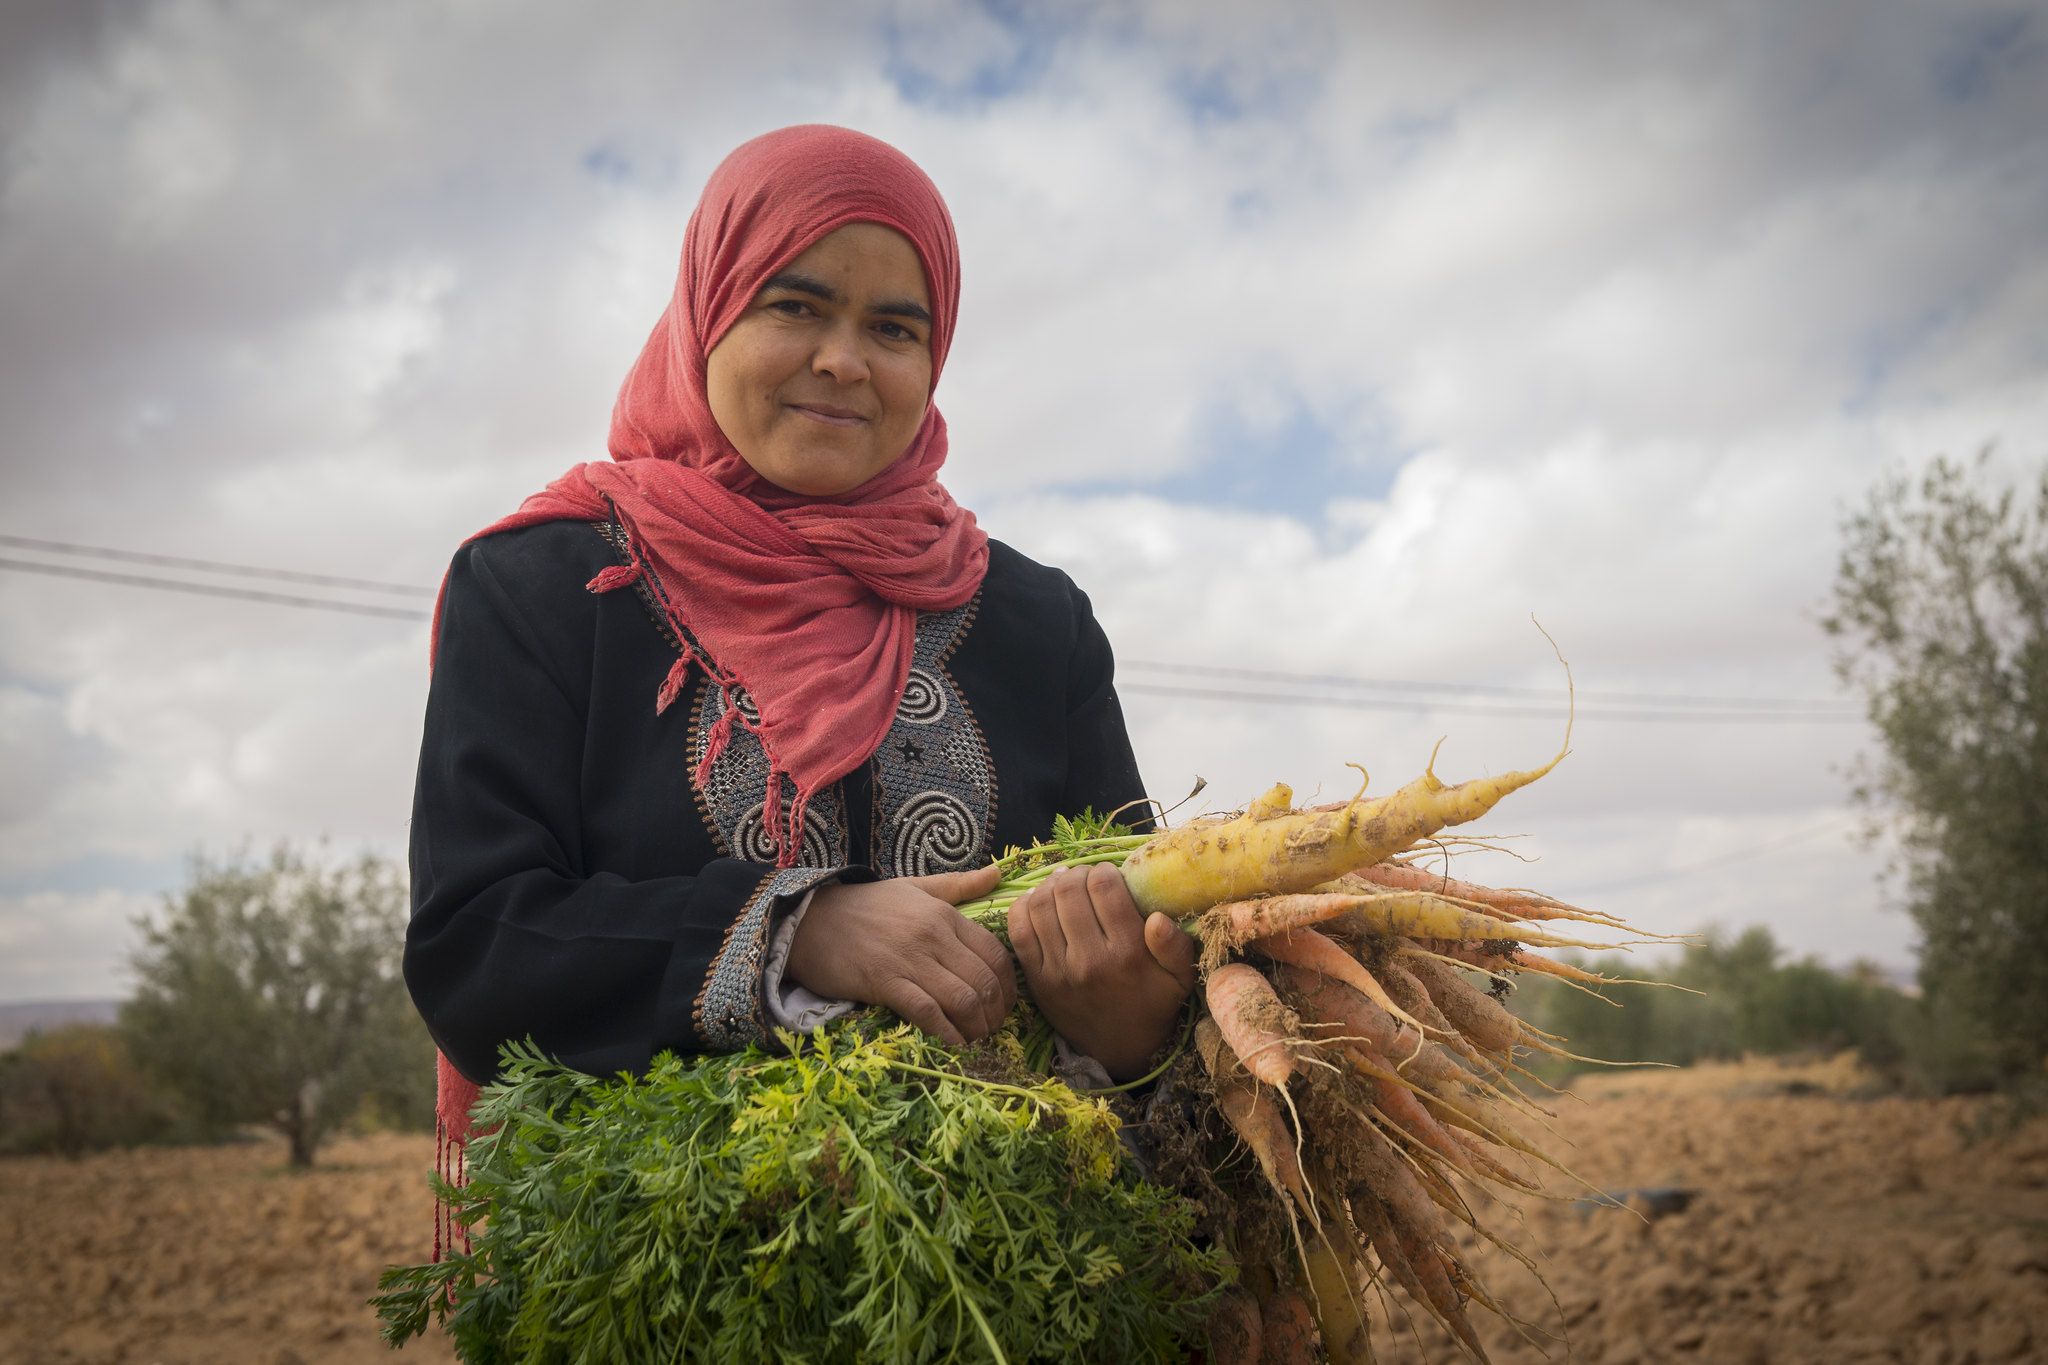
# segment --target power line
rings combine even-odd
[[[1834,814],[1813,825],[1778,838],[1720,855],[1669,868],[1634,875],[1573,889],[1571,895],[1578,899],[1691,876],[1699,872],[1768,855],[1821,834],[1839,829],[1857,817],[1852,812]]]
[[[1401,681],[1147,660],[1126,660],[1125,670],[1281,684],[1285,686],[1428,694],[1421,696],[1367,696],[1189,686],[1133,680],[1121,684],[1125,693],[1184,699],[1415,713],[1443,712],[1525,719],[1560,719],[1568,713],[1554,689],[1463,683]],[[1577,712],[1584,718],[1663,723],[1857,723],[1864,718],[1841,703],[1818,699],[1734,697],[1588,692],[1578,694],[1593,705]],[[332,598],[270,592],[153,575],[124,573],[0,557],[0,569],[203,596],[404,621],[428,621],[429,612]],[[46,552],[285,582],[424,597],[435,591],[419,586],[141,552],[0,533],[0,544]],[[1494,705],[1455,696],[1541,700],[1548,705]]]
[[[1141,660],[1120,660],[1122,669],[1282,683],[1301,686],[1341,687],[1396,692],[1459,692],[1480,695],[1538,699],[1555,702],[1560,694],[1554,689],[1463,683],[1401,681],[1218,666]],[[1733,709],[1840,711],[1854,705],[1837,699],[1726,697],[1579,690],[1581,700],[1626,704]]]
[[[431,614],[425,611],[275,593],[150,576],[103,571],[73,566],[47,564],[0,558],[0,569],[37,573],[54,576],[299,608],[323,610],[395,620],[427,621]]]
[[[252,566],[9,535],[0,533],[0,545],[68,555],[207,572],[211,573],[420,597],[433,596],[435,590],[414,585]]]
[[[1119,683],[1118,690],[1122,693],[1272,705],[1418,713],[1444,712],[1526,719],[1564,719],[1570,712],[1564,704],[1547,707],[1492,706],[1454,700],[1360,697],[1341,697],[1174,686],[1139,681]],[[1843,712],[1775,712],[1756,710],[1713,712],[1701,710],[1668,711],[1582,708],[1575,712],[1579,718],[1667,723],[1780,723],[1797,724],[1861,722],[1862,716]]]

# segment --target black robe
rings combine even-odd
[[[992,541],[986,582],[964,608],[920,615],[912,674],[888,737],[865,765],[811,801],[798,867],[778,871],[761,821],[767,766],[758,741],[741,726],[700,787],[693,779],[709,725],[723,712],[721,690],[697,667],[675,705],[657,715],[656,694],[681,650],[651,586],[595,595],[584,585],[603,568],[631,561],[624,536],[609,524],[552,522],[467,543],[451,563],[426,714],[411,833],[412,913],[404,960],[405,980],[438,1045],[462,1073],[479,1082],[494,1076],[501,1043],[528,1038],[567,1064],[595,1075],[644,1070],[656,1053],[735,1050],[767,1035],[761,965],[771,924],[818,882],[968,869],[1049,834],[1054,815],[1112,811],[1144,796],[1113,684],[1112,653],[1083,593],[1063,574]]]

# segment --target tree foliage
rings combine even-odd
[[[202,1130],[217,1132],[245,1122],[269,1124],[289,1139],[293,1166],[310,1165],[319,1142],[338,1125],[371,1105],[387,1119],[421,1121],[432,1113],[433,1050],[399,975],[407,901],[404,877],[395,864],[368,854],[345,866],[327,867],[281,845],[267,862],[195,860],[190,886],[168,901],[160,921],[137,924],[144,941],[131,960],[140,986],[122,1014],[122,1030],[139,1065],[177,1095],[185,1120]]]
[[[2048,470],[2027,486],[1997,486],[1988,456],[1970,466],[1938,458],[1918,478],[1896,477],[1879,484],[1863,509],[1848,518],[1827,629],[1840,644],[1836,663],[1844,680],[1864,691],[1883,746],[1858,794],[1888,815],[1898,836],[1907,905],[1921,934],[1921,985],[1977,1024],[1998,1048],[2002,1067],[2015,1074],[2039,1069],[2048,1052],[2048,715]]]
[[[79,1023],[30,1034],[18,1047],[0,1057],[0,1153],[55,1152],[74,1157],[94,1149],[130,1145],[158,1136],[169,1126],[169,1117],[132,1062],[119,1031],[107,1025]]]
[[[1515,1012],[1548,1031],[1567,1038],[1572,1052],[1616,1062],[1652,1061],[1683,1065],[1697,1061],[1855,1047],[1886,1070],[1902,1070],[1909,1060],[1900,1053],[1919,1008],[1869,967],[1841,975],[1812,958],[1789,961],[1766,927],[1755,926],[1734,937],[1716,930],[1665,965],[1643,968],[1616,954],[1584,964],[1618,981],[1596,993],[1538,977],[1523,977],[1510,1003]],[[1559,1063],[1547,1073],[1560,1076],[1579,1068]],[[1661,981],[1679,989],[1633,983]]]

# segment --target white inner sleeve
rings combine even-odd
[[[786,965],[793,939],[815,892],[815,886],[792,906],[778,913],[770,934],[763,967],[763,992],[770,1021],[776,1027],[805,1034],[852,1012],[856,1002],[824,998],[801,985],[785,979]],[[1055,1034],[1055,1075],[1079,1093],[1109,1090],[1115,1083],[1101,1062],[1072,1048],[1062,1035]],[[829,879],[819,885],[835,884]]]
[[[792,906],[779,912],[772,927],[763,966],[762,989],[770,1022],[776,1027],[806,1034],[852,1012],[856,1002],[825,998],[799,984],[785,980],[786,963],[795,934],[815,892],[814,886]],[[819,884],[834,884],[829,880]]]

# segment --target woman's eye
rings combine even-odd
[[[878,330],[888,339],[898,341],[917,341],[916,333],[899,323],[891,322],[878,323]]]
[[[801,300],[793,299],[785,299],[772,302],[769,308],[791,317],[800,317],[809,311],[809,306]]]

